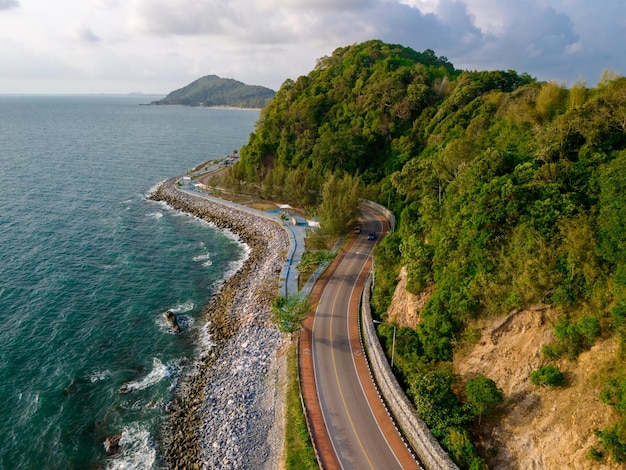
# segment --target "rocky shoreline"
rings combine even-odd
[[[169,405],[166,427],[163,434],[164,464],[171,469],[207,469],[211,468],[270,469],[278,468],[282,455],[283,416],[280,380],[285,361],[279,353],[289,340],[269,321],[272,299],[278,294],[278,279],[289,244],[287,234],[274,222],[227,205],[194,196],[177,189],[175,179],[162,183],[150,199],[162,201],[174,208],[211,222],[218,227],[235,233],[250,249],[250,254],[239,271],[224,283],[203,313],[212,347],[202,350],[194,368],[182,381],[176,397]]]

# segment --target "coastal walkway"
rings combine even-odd
[[[212,196],[201,189],[197,188],[186,180],[182,180],[178,189],[194,196],[206,199],[217,203],[222,204],[258,217],[266,218],[272,220],[281,226],[286,232],[289,238],[289,247],[280,276],[280,291],[281,295],[286,296],[294,295],[299,293],[298,284],[298,274],[297,267],[305,250],[304,238],[305,240],[307,226],[305,221],[297,215],[289,213],[288,210],[272,211],[264,211],[253,208],[243,204]],[[289,214],[287,219],[281,218],[281,212],[285,212]],[[295,226],[291,221],[295,219],[298,223]]]

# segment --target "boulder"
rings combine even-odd
[[[176,316],[171,310],[167,310],[167,311],[163,313],[163,315],[168,324],[172,330],[176,333],[180,333],[181,329]]]
[[[104,443],[105,451],[107,455],[114,455],[120,452],[120,441],[123,434],[114,434],[116,435],[109,436],[105,439]]]

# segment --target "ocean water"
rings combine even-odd
[[[139,106],[159,97],[133,96],[0,96],[0,259],[0,469],[22,469],[159,468],[159,438],[166,407],[178,379],[193,360],[201,343],[211,344],[202,334],[201,311],[219,284],[244,258],[244,249],[236,240],[203,222],[146,199],[146,194],[162,180],[178,175],[204,161],[227,155],[245,143],[258,117],[258,111],[175,107]],[[169,330],[161,314],[169,308],[177,312],[185,327],[179,336]],[[107,458],[103,443],[107,436],[122,433],[121,454]]]

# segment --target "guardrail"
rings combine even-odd
[[[440,469],[459,469],[435,439],[398,383],[388,362],[376,333],[370,307],[370,291],[372,278],[369,276],[364,288],[361,305],[361,330],[367,356],[374,379],[388,408],[406,439],[420,460],[429,470]]]
[[[362,199],[358,202],[362,205],[380,214],[388,220],[390,227],[390,231],[393,232],[395,231],[396,219],[395,214],[386,207],[380,204],[370,200]]]
[[[422,464],[429,470],[459,470],[456,465],[434,437],[400,386],[385,355],[375,330],[370,305],[370,296],[373,277],[371,272],[364,287],[361,299],[360,319],[361,323],[360,330],[371,372],[382,398],[401,433]],[[392,233],[395,229],[395,215],[387,208],[370,200],[360,200],[361,204],[385,217],[389,222]]]

